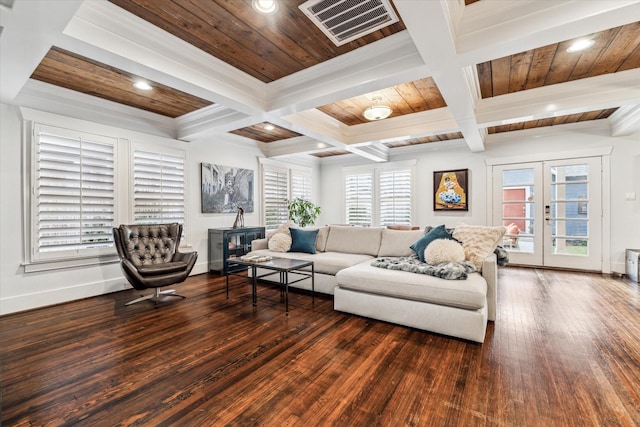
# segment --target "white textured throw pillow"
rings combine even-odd
[[[297,227],[293,221],[289,220],[283,224],[275,230],[268,232],[266,236],[269,241],[275,234],[282,233],[289,235],[290,235],[290,231],[289,228],[292,227]]]
[[[475,226],[463,224],[459,224],[454,228],[453,237],[462,243],[465,253],[465,257],[475,265],[479,272],[482,270],[482,263],[487,256],[491,255],[504,235],[506,230],[504,226]]]
[[[437,265],[441,263],[452,262],[463,262],[465,259],[465,253],[462,245],[456,241],[451,239],[436,239],[427,246],[424,251],[424,258],[426,263],[433,265]]]
[[[269,239],[268,244],[268,249],[277,252],[288,252],[291,247],[292,243],[292,239],[290,234],[280,233],[276,233]]]

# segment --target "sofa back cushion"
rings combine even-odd
[[[330,226],[330,229],[325,248],[326,252],[337,252],[357,254],[364,254],[373,256],[377,256],[379,250],[382,237],[382,228],[342,226]]]
[[[396,256],[410,256],[414,253],[410,246],[424,235],[423,230],[402,230],[384,229],[382,232],[382,239],[377,257]]]
[[[328,226],[323,226],[319,228],[319,229],[316,240],[316,251],[320,252],[324,252],[326,249],[327,238],[328,238],[330,227]]]

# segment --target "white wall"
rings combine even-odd
[[[443,224],[452,226],[459,223],[488,224],[487,187],[487,159],[522,160],[543,156],[550,159],[566,155],[575,156],[586,150],[601,147],[613,147],[610,159],[610,186],[605,189],[611,197],[611,216],[609,233],[611,270],[624,273],[624,248],[640,248],[640,140],[639,136],[610,138],[607,128],[589,129],[582,126],[567,125],[566,132],[558,134],[555,129],[547,135],[525,131],[512,133],[507,137],[496,135],[483,153],[471,153],[462,141],[430,144],[419,151],[412,149],[399,149],[400,154],[392,156],[391,161],[416,159],[416,204],[415,223],[421,226]],[[44,273],[24,273],[23,261],[22,144],[20,119],[15,107],[2,104],[0,111],[0,314],[4,314],[129,288],[116,263],[48,271]],[[174,141],[188,148],[188,223],[190,244],[200,254],[194,273],[202,273],[207,271],[207,229],[231,226],[236,214],[204,214],[200,212],[200,162],[253,169],[255,173],[255,210],[245,215],[245,225],[261,225],[261,182],[258,157],[262,156],[261,152],[251,145],[215,139],[185,143]],[[323,208],[318,224],[344,222],[342,167],[365,162],[350,156],[324,162],[318,168],[314,159],[305,165],[313,167],[314,199]],[[470,174],[470,212],[434,212],[431,201],[433,170],[469,168]],[[636,201],[625,201],[625,193],[636,193]],[[145,136],[146,140],[156,138],[166,144],[166,138]]]
[[[131,288],[123,277],[117,262],[32,273],[25,273],[23,265],[24,241],[23,183],[21,121],[17,107],[0,104],[0,309],[0,315]],[[98,128],[107,134],[121,138],[121,143],[126,144],[130,141],[158,144],[187,150],[186,184],[187,210],[186,224],[188,243],[200,255],[192,274],[206,273],[207,269],[207,234],[209,228],[232,227],[236,214],[201,214],[200,186],[201,180],[201,162],[212,163],[254,170],[254,213],[245,213],[245,225],[261,225],[261,179],[258,158],[264,156],[255,145],[217,139],[196,141],[189,143],[76,120],[69,118],[70,126],[81,126],[75,130],[90,132]],[[312,174],[315,181],[313,199],[318,199],[318,169],[313,159],[306,163],[296,163],[314,168]],[[118,177],[123,186],[127,184],[127,177]]]
[[[405,154],[391,156],[390,161],[416,159],[416,193],[417,199],[414,224],[422,226],[444,224],[454,226],[459,222],[481,225],[490,223],[490,206],[486,203],[491,190],[487,188],[488,162],[509,163],[577,157],[608,147],[612,148],[610,159],[610,177],[605,177],[604,182],[611,182],[603,190],[611,199],[609,228],[602,231],[610,237],[609,260],[612,272],[624,273],[624,248],[640,248],[640,136],[610,138],[607,122],[603,121],[604,125],[584,124],[566,125],[561,133],[555,128],[515,132],[490,136],[485,152],[471,153],[465,144],[457,141],[427,144],[419,150],[410,147],[396,150]],[[434,212],[431,200],[433,189],[433,170],[469,168],[470,192],[470,210],[466,212]],[[337,158],[321,165],[321,183],[320,202],[323,209],[322,223],[344,223],[344,206],[341,200],[343,192],[342,167],[355,165],[363,163],[352,155],[343,159]],[[625,193],[635,193],[636,201],[625,201]]]

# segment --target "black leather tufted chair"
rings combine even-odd
[[[187,297],[175,294],[175,290],[168,290],[160,291],[161,287],[183,282],[188,276],[195,264],[197,257],[197,252],[183,253],[179,252],[179,246],[182,233],[182,225],[177,223],[170,224],[136,225],[121,225],[113,230],[115,245],[121,261],[121,268],[126,278],[136,290],[155,288],[154,294],[143,296],[127,303],[127,305],[150,299],[157,305],[161,296]]]

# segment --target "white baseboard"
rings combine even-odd
[[[64,288],[53,289],[43,292],[34,293],[2,298],[0,298],[0,315],[8,314],[52,305],[110,293],[133,288],[124,277],[118,278],[76,285]],[[206,260],[195,265],[190,275],[200,274],[208,272],[208,263]]]
[[[4,298],[0,298],[0,315],[38,308],[56,304],[85,298],[124,290],[132,287],[123,277],[114,279],[97,281],[99,282],[86,283],[64,288],[52,289],[47,291]]]

